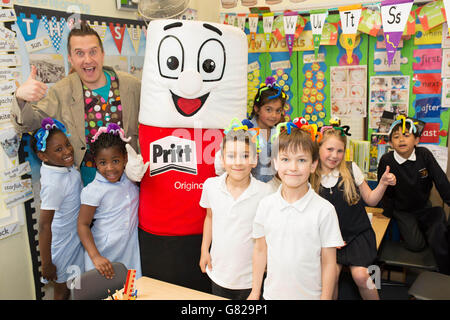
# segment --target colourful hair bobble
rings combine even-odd
[[[276,127],[276,132],[271,138],[271,142],[272,142],[280,135],[282,128],[286,128],[287,134],[291,134],[292,127],[293,128],[297,128],[305,131],[311,134],[311,140],[319,142],[322,138],[322,134],[317,130],[317,126],[316,124],[312,124],[310,125],[306,119],[302,117],[298,117],[289,122],[287,122],[279,123]]]
[[[129,142],[131,139],[131,137],[125,138],[125,134],[123,129],[118,125],[115,123],[111,123],[106,127],[100,127],[91,140],[91,143],[95,142],[102,133],[104,133],[116,135],[120,136],[121,140],[125,142]]]
[[[350,128],[348,125],[342,126],[341,125],[341,121],[338,117],[334,117],[329,120],[329,125],[327,126],[323,126],[320,131],[322,135],[326,130],[333,129],[341,131],[341,136],[351,136],[351,133],[349,132]]]
[[[404,134],[406,130],[406,122],[409,122],[410,124],[409,132],[411,133],[412,132],[416,133],[417,132],[417,128],[415,124],[419,123],[412,120],[413,119],[407,118],[403,115],[398,115],[396,119],[391,125],[389,130],[388,135],[391,135],[392,131],[397,124],[402,123],[402,133]]]
[[[229,126],[224,129],[224,135],[228,134],[231,130],[235,131],[242,130],[247,131],[252,137],[251,142],[256,144],[256,150],[258,153],[261,152],[260,141],[261,138],[259,134],[260,134],[260,128],[254,128],[254,126],[248,119],[244,119],[242,122],[237,118],[233,118],[231,121]]]
[[[62,123],[55,119],[50,117],[46,118],[44,118],[41,123],[41,127],[36,133],[34,136],[35,137],[37,141],[36,146],[38,151],[44,152],[46,149],[46,141],[49,135],[49,132],[54,129],[58,129],[62,132],[68,137],[71,135],[67,133],[66,127]]]
[[[287,97],[286,93],[276,84],[276,78],[270,76],[266,78],[265,83],[261,85],[261,86],[258,90],[255,101],[259,102],[262,93],[270,88],[271,88],[278,90],[276,94],[268,97],[269,100],[274,99],[280,96],[284,99],[288,98]]]

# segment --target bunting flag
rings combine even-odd
[[[294,39],[297,39],[300,35],[304,29],[306,25],[307,21],[307,19],[300,15],[298,15],[297,26],[295,33],[295,35]]]
[[[341,37],[343,37],[343,41],[341,42],[347,54],[347,63],[352,65],[353,59],[353,50],[356,45],[356,39],[357,31],[359,23],[361,16],[361,4],[357,4],[359,5],[354,5],[339,7],[341,25],[342,29]]]
[[[449,32],[450,34],[450,0],[443,0],[443,4],[445,9],[445,15]]]
[[[287,11],[288,12],[284,12],[283,19],[284,25],[284,29],[286,41],[288,46],[289,54],[291,57],[294,44],[294,38],[296,31],[296,24],[298,17],[298,16],[297,12]]]
[[[95,30],[103,42],[106,34],[106,31],[108,27],[104,21],[100,26],[96,20],[93,24],[89,21],[87,21],[87,22],[91,28]]]
[[[265,36],[266,45],[266,49],[269,50],[271,39],[272,32],[274,19],[274,13],[272,12],[268,12],[270,13],[263,13],[263,28]]]
[[[361,14],[361,19],[358,27],[358,31],[368,34],[371,36],[376,37],[382,25],[381,13],[379,5],[374,5],[367,8],[363,8]]]
[[[382,3],[381,11],[383,27],[385,38],[386,48],[388,60],[388,65],[392,65],[391,64],[396,52],[403,33],[404,32],[406,23],[410,14],[411,8],[414,0],[384,0]]]
[[[442,24],[446,19],[444,12],[444,6],[442,0],[433,1],[428,3],[423,6],[416,9],[417,16],[422,26],[424,31],[427,31],[437,26]]]
[[[52,16],[49,21],[47,17],[43,15],[41,19],[50,37],[52,43],[58,54],[60,49],[62,36],[64,29],[66,25],[66,21],[65,18],[61,18],[59,22],[56,17]]]
[[[79,15],[78,14],[78,19],[74,18],[68,18],[67,23],[67,27],[68,25],[69,30],[71,30],[75,27],[79,27],[79,24],[80,26],[82,20],[81,20]]]
[[[36,36],[39,25],[40,20],[38,19],[37,18],[35,14],[32,14],[30,18],[27,18],[24,13],[20,13],[20,14],[17,18],[16,24],[18,25],[19,29],[20,29],[25,41],[27,41],[34,40]]]
[[[319,10],[311,10],[310,13],[310,20],[313,38],[314,50],[315,55],[315,59],[317,59],[322,33],[325,22],[328,15],[328,11],[326,9],[323,9]]]
[[[127,25],[120,26],[120,24],[113,25],[115,24],[111,23],[110,22],[109,27],[110,31],[112,35],[114,41],[119,52],[120,55],[121,53],[124,37],[124,34],[126,26]]]
[[[135,48],[136,55],[138,54],[139,46],[142,32],[140,26],[133,27],[135,26],[131,25],[127,28],[134,50]]]
[[[245,30],[245,26],[246,20],[247,15],[244,13],[240,13],[238,14],[237,15],[237,22],[238,28],[239,28],[243,31]]]
[[[251,48],[254,49],[256,44],[255,42],[258,25],[258,23],[259,15],[255,13],[251,13],[248,17],[249,21],[249,27],[251,42]]]

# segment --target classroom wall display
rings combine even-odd
[[[326,10],[305,12],[298,12],[297,27],[301,32],[295,34],[290,57],[283,24],[283,12],[251,11],[255,22],[255,14],[259,15],[258,27],[252,36],[252,44],[249,48],[249,71],[254,72],[258,69],[258,76],[249,73],[248,95],[249,109],[258,81],[262,81],[269,75],[287,75],[292,82],[290,86],[287,118],[298,116],[307,117],[311,123],[322,124],[334,114],[332,106],[342,102],[346,82],[340,83],[333,81],[334,68],[348,68],[352,66],[366,66],[365,92],[366,110],[361,112],[347,108],[359,116],[345,118],[342,113],[338,114],[351,125],[352,131],[358,133],[365,139],[370,139],[371,135],[387,129],[380,125],[380,118],[382,111],[390,111],[396,114],[402,113],[417,118],[430,124],[421,143],[435,144],[445,146],[447,142],[450,98],[450,62],[450,38],[444,6],[449,4],[450,0],[437,0],[418,5],[411,0],[384,0],[379,4],[365,5],[361,10],[355,43],[354,53],[347,52],[342,29],[342,19],[350,14],[339,16],[339,11]],[[223,13],[223,23],[237,25],[232,13]],[[290,67],[272,71],[273,62],[281,63],[289,60]],[[350,53],[355,62],[346,61]],[[250,64],[258,60],[258,65],[256,69]],[[341,8],[342,13],[352,8]],[[247,23],[244,31],[249,34]],[[264,30],[264,21],[269,22]],[[377,87],[378,82],[384,84]],[[321,33],[317,31],[322,26]],[[401,81],[404,85],[398,86]]]

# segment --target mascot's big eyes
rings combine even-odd
[[[208,73],[212,73],[214,71],[215,67],[215,62],[213,60],[209,59],[208,59],[203,62],[203,70]]]
[[[163,77],[173,79],[177,79],[183,70],[184,64],[184,51],[183,47],[181,43],[176,37],[170,35],[163,38],[159,44],[158,53],[158,63],[160,74]]]
[[[177,58],[173,56],[172,56],[167,59],[167,65],[170,70],[176,70],[178,68],[179,64],[179,62]]]
[[[225,69],[225,49],[223,45],[219,40],[215,39],[209,39],[202,44],[199,50],[198,57],[197,67],[197,71],[202,75],[203,81],[208,82],[213,81],[217,81],[221,80]]]

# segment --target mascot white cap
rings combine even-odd
[[[190,283],[182,283],[176,279],[184,277],[196,278],[191,274],[179,275],[194,262],[194,269],[201,273],[198,264],[202,231],[206,210],[199,206],[203,183],[207,178],[215,175],[214,164],[215,152],[219,150],[224,128],[229,124],[232,118],[244,119],[246,115],[247,83],[247,60],[248,48],[246,35],[239,29],[228,25],[198,21],[172,20],[156,20],[149,23],[147,34],[146,53],[142,77],[141,100],[139,118],[139,140],[143,161],[151,164],[141,180],[140,193],[139,224],[141,235],[150,237],[150,243],[140,238],[143,274],[196,288],[195,279]],[[173,256],[166,252],[173,261],[160,262],[159,266],[151,267],[152,259],[145,260],[146,254],[158,260],[158,249],[154,249],[153,237],[160,239],[175,237],[181,241],[186,237],[185,247],[168,249],[173,251]],[[185,254],[191,249],[196,255],[191,261],[184,260],[175,252],[181,249]],[[167,266],[163,264],[184,264],[172,275],[167,275]],[[197,234],[199,238],[198,246],[191,243],[188,238]]]

